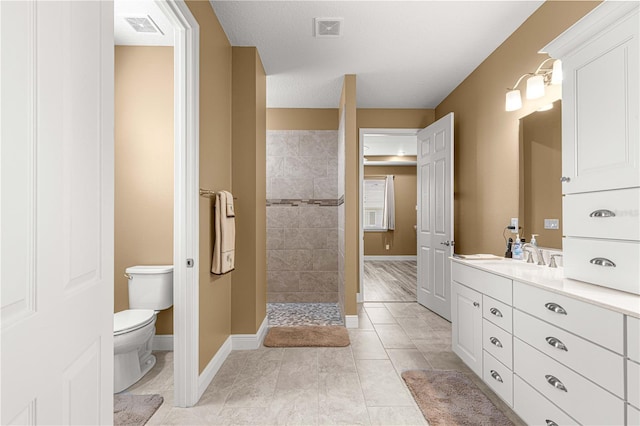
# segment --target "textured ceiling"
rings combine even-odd
[[[267,73],[267,106],[274,108],[334,108],[338,106],[343,76],[349,74],[357,74],[357,107],[362,108],[434,108],[541,5],[541,1],[216,1],[210,1],[232,45],[257,47]],[[344,18],[342,37],[319,39],[313,36],[316,17]]]

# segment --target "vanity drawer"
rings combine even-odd
[[[640,364],[640,319],[633,317],[627,316],[627,348],[628,350],[627,354],[628,358]]]
[[[627,404],[627,425],[632,426],[640,426],[640,410],[637,409],[632,406]]]
[[[563,212],[565,218],[571,218],[571,220],[565,220],[563,224],[563,235],[570,236],[628,240],[640,240],[640,192],[640,188],[625,189],[566,195],[563,199]]]
[[[520,311],[515,311],[514,316],[514,335],[523,341],[568,367],[600,385],[620,397],[624,399],[624,358],[621,356],[581,338]]]
[[[514,307],[561,328],[571,332],[620,354],[623,354],[623,315],[594,305],[518,282],[514,282]]]
[[[640,274],[637,261],[640,257],[640,242],[634,242],[577,238],[565,237],[563,241],[564,259],[563,257],[565,277],[579,280],[611,288],[636,294],[640,294]]]
[[[521,379],[518,375],[514,375],[514,410],[528,425],[577,425],[578,423],[570,417]]]
[[[514,361],[515,373],[531,385],[548,399],[580,423],[584,424],[607,425],[624,425],[624,402],[620,399],[525,343],[515,337],[514,342]]]
[[[636,407],[640,408],[640,365],[632,361],[627,361],[627,382],[628,386],[627,399],[628,402]]]
[[[490,296],[495,299],[499,300],[510,305],[512,302],[512,280],[507,278],[454,262],[452,263],[452,279],[457,282],[462,284],[479,292]]]
[[[506,367],[492,356],[485,351],[483,354],[483,379],[486,384],[510,406],[513,406],[513,374],[511,370]]]
[[[483,320],[483,349],[492,355],[510,369],[513,369],[512,360],[513,352],[512,335],[499,327],[484,319]]]
[[[483,294],[483,317],[507,331],[512,332],[512,315],[513,311],[512,307]]]

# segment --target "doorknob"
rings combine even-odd
[[[454,246],[455,242],[453,241],[443,241],[445,242],[440,242],[441,245],[450,246]]]

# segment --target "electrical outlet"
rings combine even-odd
[[[390,245],[388,244],[386,244],[385,247],[386,250],[389,250],[390,249]]]
[[[511,218],[511,221],[510,226],[514,227],[511,230],[512,233],[517,234],[518,232],[519,227],[518,225],[519,219],[517,218]]]
[[[559,229],[559,219],[544,219],[544,229],[548,229],[557,230]]]

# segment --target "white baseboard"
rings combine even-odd
[[[363,297],[363,293],[360,292],[356,294],[356,302],[358,303],[362,303],[364,302]]]
[[[345,326],[346,328],[357,329],[359,326],[359,320],[358,315],[345,315]]]
[[[256,334],[239,334],[231,336],[232,340],[232,346],[233,350],[250,350],[257,349],[261,346],[268,329],[268,320],[266,316]]]
[[[198,378],[198,396],[197,400],[199,400],[213,379],[232,350],[232,336],[229,336],[221,347],[214,356]]]
[[[155,335],[152,342],[152,351],[173,351],[174,349],[173,340],[174,342],[174,335]]]
[[[395,256],[371,255],[367,255],[369,256],[364,256],[364,260],[393,261],[417,261],[417,256],[415,255],[399,255]]]

